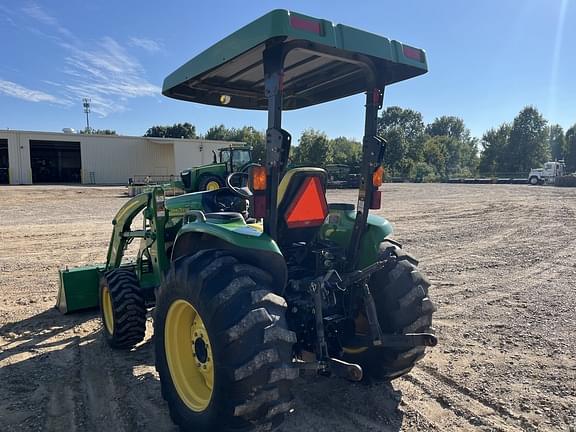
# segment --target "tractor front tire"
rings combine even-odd
[[[146,309],[145,302],[140,290],[137,275],[130,269],[117,268],[108,272],[100,278],[99,296],[101,317],[103,324],[103,333],[107,342],[112,348],[123,349],[130,349],[144,339],[146,324]]]
[[[216,175],[203,174],[199,179],[198,184],[198,191],[205,191],[216,190],[224,187],[225,184],[222,178]]]
[[[286,413],[292,410],[291,381],[298,376],[298,370],[292,367],[292,347],[296,340],[295,334],[289,331],[285,317],[286,301],[272,292],[272,279],[268,273],[256,267],[241,262],[227,251],[205,250],[192,255],[179,258],[173,263],[164,283],[158,290],[154,325],[156,368],[160,376],[162,395],[167,402],[172,420],[184,431],[244,431],[257,427],[262,430],[269,430],[281,423]]]
[[[417,269],[417,260],[404,252],[398,246],[386,241],[381,244],[379,255],[379,260],[388,260],[388,266],[373,275],[370,280],[369,287],[373,296],[381,329],[383,334],[435,333],[432,324],[432,315],[436,308],[428,296],[430,283]],[[344,347],[344,360],[361,364],[365,378],[369,380],[392,380],[408,373],[421,358],[425,357],[425,346],[420,346],[406,349],[398,348],[386,348],[374,346]],[[368,327],[362,311],[357,321],[363,329],[361,333],[366,334]]]
[[[539,178],[535,176],[531,176],[533,177],[530,177],[529,182],[530,185],[538,185],[540,182]]]

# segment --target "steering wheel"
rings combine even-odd
[[[241,172],[236,172],[229,174],[226,178],[226,185],[232,192],[241,197],[246,199],[250,199],[253,195],[250,189],[246,186],[239,187],[232,185],[231,180],[237,176],[241,178],[240,184],[243,184],[242,179],[244,178],[248,179],[249,175],[248,172],[244,172],[240,171]]]
[[[252,163],[247,165],[240,171],[229,174],[226,178],[226,186],[233,192],[237,195],[243,198],[247,199],[251,199],[253,195],[251,190],[247,187],[247,181],[249,177],[249,173],[248,171],[251,167],[260,166],[262,165],[256,163]],[[246,186],[239,187],[232,185],[232,179],[236,176],[240,178],[240,184],[244,184],[244,177],[246,180]]]

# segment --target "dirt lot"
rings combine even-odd
[[[295,414],[281,427],[282,432],[309,431],[483,430],[487,431],[542,430],[576,431],[576,351],[574,339],[576,328],[576,189],[499,185],[402,185],[385,185],[382,212],[395,224],[396,236],[408,251],[421,258],[421,267],[434,284],[431,293],[439,308],[434,321],[441,341],[410,375],[391,384],[367,385],[319,378],[309,382],[299,381]],[[162,398],[153,362],[150,319],[147,339],[131,353],[113,352],[101,341],[101,326],[94,312],[63,316],[54,309],[58,268],[104,261],[114,213],[126,199],[121,188],[51,187],[0,187],[0,431],[91,431],[110,430],[175,431]],[[330,202],[355,201],[352,191],[330,192]]]

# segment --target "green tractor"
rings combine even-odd
[[[360,30],[284,10],[272,11],[195,57],[166,78],[163,89],[165,96],[192,102],[237,108],[268,110],[265,163],[226,176],[226,187],[167,198],[159,186],[128,201],[116,215],[105,266],[61,271],[60,307],[69,310],[100,304],[104,336],[112,348],[130,349],[144,339],[147,309],[153,307],[156,368],[172,419],[184,431],[221,431],[270,430],[280,424],[293,407],[292,394],[294,380],[304,372],[353,380],[390,380],[408,373],[425,354],[426,347],[438,343],[431,325],[435,307],[428,296],[430,284],[417,268],[418,261],[391,239],[392,227],[386,219],[368,213],[370,209],[380,209],[385,141],[376,135],[376,124],[385,86],[423,74],[428,70],[424,51]],[[365,93],[365,127],[358,204],[326,202],[327,175],[324,169],[302,167],[286,169],[292,136],[282,127],[282,111],[314,105],[359,93]],[[135,263],[122,260],[127,245],[137,237],[141,242]],[[142,214],[142,229],[132,229],[133,220]]]
[[[214,163],[184,170],[180,173],[181,183],[180,188],[186,192],[207,191],[214,190],[225,187],[226,177],[235,172],[246,172],[253,165],[252,160],[252,148],[249,146],[229,146],[218,150],[218,155],[213,151],[213,162]]]

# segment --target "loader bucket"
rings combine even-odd
[[[63,314],[85,309],[94,308],[99,305],[98,293],[99,289],[99,273],[103,271],[105,267],[103,265],[99,266],[91,265],[93,266],[87,266],[69,269],[63,269],[59,271],[59,289],[57,298],[56,307]]]

